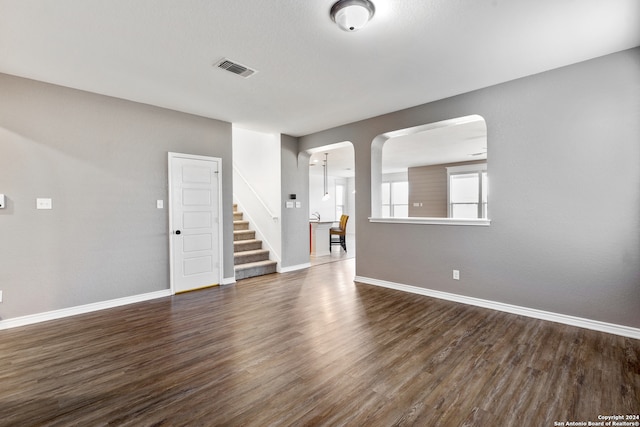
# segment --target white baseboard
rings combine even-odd
[[[304,269],[312,267],[310,263],[303,263],[305,264],[300,264],[286,267],[278,268],[278,272],[281,273],[286,273],[290,272]]]
[[[3,320],[0,320],[0,330],[33,324],[62,318],[101,310],[164,297],[168,297],[172,295],[171,290],[166,290],[158,291],[100,302],[94,303],[41,313]]]
[[[636,339],[640,339],[640,329],[636,328],[577,317],[535,309],[465,296],[408,285],[391,282],[359,276],[356,276],[354,280],[358,282],[402,291],[461,303],[529,317],[544,320],[565,324],[627,337]]]
[[[234,284],[236,283],[235,274],[233,277],[223,278],[221,284],[223,286]]]

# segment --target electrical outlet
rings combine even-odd
[[[460,280],[460,271],[458,270],[453,270],[453,279],[456,280]]]
[[[43,209],[47,210],[52,209],[52,199],[48,198],[37,198],[36,201],[36,209]]]

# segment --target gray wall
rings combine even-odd
[[[300,151],[348,139],[355,144],[356,155],[357,252],[356,275],[640,328],[640,161],[640,47],[615,54],[405,110],[328,130],[300,138]],[[380,133],[477,113],[486,119],[488,134],[488,166],[490,181],[491,227],[483,227],[370,223],[370,148],[372,139]],[[452,268],[461,270],[461,281],[452,281]]]
[[[233,277],[231,124],[38,82],[0,74],[0,192],[8,197],[8,209],[0,209],[0,288],[4,293],[4,300],[0,305],[0,318],[5,319],[145,293],[169,288],[167,157],[168,151],[219,157],[223,158],[224,250],[224,277]],[[53,209],[49,211],[34,209],[37,197],[53,198]],[[165,209],[155,209],[158,198],[165,200]]]
[[[309,180],[308,155],[298,156],[298,139],[287,135],[281,135],[281,161],[282,215],[281,229],[282,235],[282,251],[281,264],[282,268],[297,266],[309,263],[309,197]],[[297,198],[294,202],[298,202],[302,204],[301,208],[286,209],[286,205],[290,194],[296,194]]]

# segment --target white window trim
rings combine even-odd
[[[399,218],[392,215],[396,214],[394,211],[396,206],[406,206],[403,204],[393,204],[393,183],[406,183],[408,188],[408,179],[404,173],[404,177],[400,178],[397,177],[393,179],[383,181],[382,184],[389,184],[389,204],[390,216],[385,218]],[[408,209],[409,206],[409,202],[408,199],[406,205]],[[381,206],[385,206],[384,202]]]
[[[347,186],[345,180],[335,180],[334,184],[335,204],[336,221],[337,221],[341,218],[337,214],[338,207],[341,206],[343,215],[346,211],[346,206],[347,200],[346,196]],[[337,187],[342,186],[342,200],[338,200],[337,193],[338,195]]]
[[[478,164],[466,165],[454,166],[446,167],[447,173],[447,214],[450,218],[452,214],[451,210],[451,195],[450,190],[451,174],[462,174],[466,173],[483,171],[486,172],[487,170],[487,163],[476,163]],[[480,204],[482,204],[482,200],[480,200]],[[481,212],[478,210],[478,214]]]

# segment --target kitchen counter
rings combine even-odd
[[[310,228],[310,252],[311,256],[325,256],[330,254],[330,241],[329,230],[336,221],[323,221],[309,220]]]

